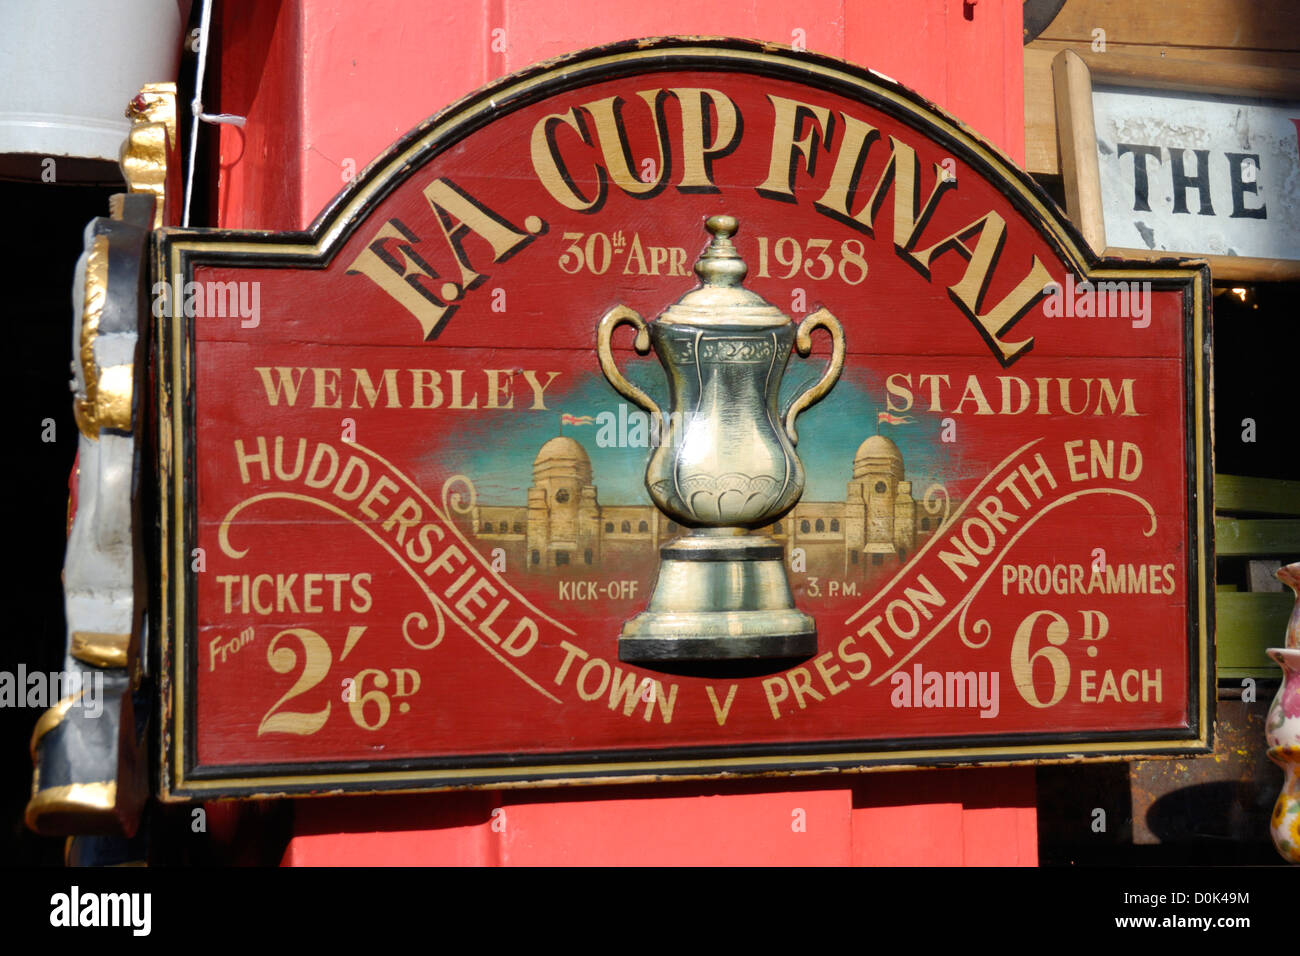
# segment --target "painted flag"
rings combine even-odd
[[[594,425],[595,419],[591,416],[576,416],[566,413],[562,413],[561,420],[561,425]]]
[[[916,420],[911,416],[896,416],[887,412],[879,412],[877,418],[878,423],[887,423],[896,425],[911,423]]]

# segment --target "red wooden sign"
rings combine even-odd
[[[159,245],[159,396],[166,761],[163,786],[169,796],[441,787],[1191,752],[1207,749],[1211,723],[1207,270],[1202,266],[1096,261],[1048,198],[1008,160],[950,118],[886,79],[833,60],[738,42],[657,41],[588,52],[505,80],[433,117],[372,165],[301,235],[168,229]],[[651,500],[645,467],[666,426],[614,391],[597,361],[597,322],[619,304],[651,320],[701,283],[691,268],[708,243],[706,218],[732,215],[748,288],[797,322],[823,308],[843,325],[844,369],[824,399],[797,419],[803,497],[761,531],[776,541],[796,607],[816,620],[815,652],[796,660],[676,664],[619,660],[620,628],[647,608],[668,545],[688,531]],[[666,369],[616,332],[615,364],[668,413]],[[824,374],[831,340],[818,332],[784,372],[782,405]]]

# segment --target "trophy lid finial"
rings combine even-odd
[[[712,235],[712,241],[695,264],[694,270],[706,285],[716,287],[730,287],[738,285],[747,274],[747,266],[731,239],[738,229],[738,223],[735,217],[728,215],[713,215],[706,220],[705,227]]]
[[[687,325],[695,327],[754,327],[773,328],[790,324],[790,319],[756,293],[743,287],[742,282],[748,270],[731,237],[739,230],[736,217],[728,215],[712,215],[704,223],[712,238],[694,266],[694,270],[702,281],[702,285],[685,294],[680,300],[668,308],[656,321],[665,325]]]

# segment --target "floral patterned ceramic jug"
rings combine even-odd
[[[1271,834],[1279,853],[1292,863],[1300,863],[1300,561],[1281,568],[1275,575],[1297,594],[1297,602],[1288,624],[1285,648],[1268,649],[1267,653],[1283,670],[1282,682],[1269,710],[1265,731],[1269,757],[1283,769],[1285,779],[1271,818]]]

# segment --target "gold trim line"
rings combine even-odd
[[[94,238],[87,252],[84,281],[84,298],[81,318],[79,355],[84,381],[84,397],[78,397],[74,402],[74,417],[80,431],[89,439],[98,440],[99,422],[97,414],[99,376],[95,360],[94,348],[107,296],[109,243],[107,236],[99,235]]]

